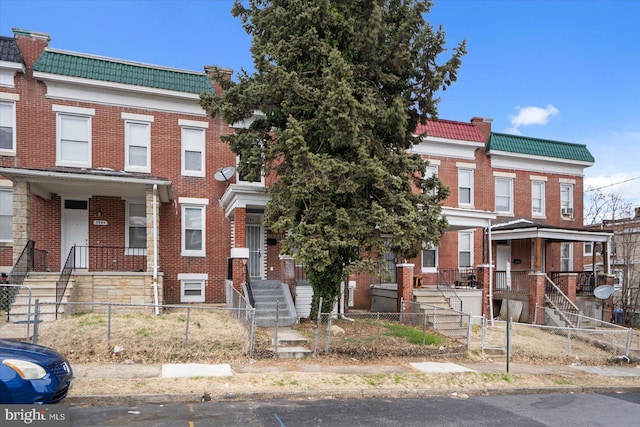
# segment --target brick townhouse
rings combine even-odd
[[[58,282],[67,272],[75,301],[114,301],[130,303],[224,303],[227,282],[240,290],[245,279],[282,281],[296,298],[296,285],[303,276],[293,260],[279,255],[282,236],[269,233],[261,222],[268,197],[269,179],[249,183],[235,173],[237,158],[220,138],[234,129],[219,118],[211,119],[198,103],[199,93],[221,90],[206,72],[194,72],[49,48],[48,34],[14,29],[14,37],[0,37],[0,271],[27,276],[31,270],[45,270]],[[394,254],[384,254],[386,263],[382,277],[358,275],[349,278],[349,306],[366,310],[372,306],[372,287],[386,281],[398,285],[398,295],[410,297],[414,288],[444,286],[453,288],[482,290],[482,311],[488,313],[489,299],[499,299],[504,286],[507,260],[514,271],[524,272],[514,287],[535,288],[529,273],[573,272],[573,290],[583,263],[581,247],[584,242],[606,242],[609,234],[582,230],[583,171],[595,161],[585,146],[491,132],[491,120],[474,117],[469,123],[445,120],[431,121],[416,131],[427,135],[412,149],[431,162],[425,173],[438,175],[451,190],[443,210],[451,225],[438,248],[427,248],[414,260],[397,260]],[[526,303],[539,302],[540,294],[529,295]]]

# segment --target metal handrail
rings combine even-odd
[[[567,312],[580,315],[581,311],[551,279],[545,274],[544,276],[546,280],[545,295],[545,299],[549,302],[556,308],[567,324],[574,328],[575,326],[563,313]]]
[[[56,282],[56,319],[57,317],[59,308],[66,290],[72,272],[75,268],[75,260],[76,246],[74,245],[70,250],[66,260],[65,264],[57,281]]]
[[[439,269],[438,273],[444,283],[439,283],[435,286],[440,292],[443,297],[447,300],[452,309],[457,311],[462,312],[462,301],[451,285],[451,284],[447,282],[447,278],[446,278]]]
[[[245,263],[245,268],[247,296],[248,299],[251,307],[255,307],[255,302],[252,290],[249,272],[247,263],[246,265]]]

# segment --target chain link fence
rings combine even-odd
[[[356,357],[387,356],[433,356],[459,354],[466,354],[470,345],[471,329],[471,314],[438,307],[421,308],[419,304],[404,302],[402,313],[360,312],[351,312],[341,317],[333,313],[323,313],[319,315],[315,324],[315,330],[307,330],[308,335],[314,334],[312,341],[314,345],[313,351],[315,355],[334,353]]]
[[[22,285],[2,284],[0,287],[0,317],[0,338],[19,338],[27,340],[31,337],[33,320],[34,315],[32,301],[32,291],[29,286]]]
[[[510,322],[509,353],[515,357],[522,356],[531,359],[552,360],[570,357],[580,362],[597,361],[607,360],[613,358],[629,358],[633,330],[582,316],[574,315],[573,323],[582,327],[552,326]],[[496,350],[507,351],[507,336],[506,331],[507,321],[484,319],[482,330],[482,351],[489,351]],[[538,307],[540,316],[550,315],[545,307]]]
[[[219,306],[189,305],[124,304],[101,302],[64,303],[42,302],[36,299],[33,309],[33,321],[26,323],[32,325],[32,335],[26,339],[37,344],[54,347],[72,360],[76,354],[90,358],[81,362],[114,361],[140,363],[162,360],[168,362],[183,362],[195,360],[223,361],[238,355],[253,357],[253,309],[230,308]],[[56,307],[66,315],[56,314]],[[231,317],[237,321],[231,323],[227,320]]]

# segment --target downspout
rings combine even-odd
[[[488,231],[488,241],[489,263],[489,294],[488,292],[489,308],[491,325],[494,326],[493,299],[493,264],[492,247],[491,224],[491,220],[489,220]]]
[[[153,255],[153,280],[154,296],[155,314],[159,316],[159,303],[158,280],[158,237],[157,214],[157,184],[153,184],[153,200],[152,204],[153,216],[153,244],[154,248]]]
[[[345,320],[353,322],[355,322],[355,320],[351,318],[346,317],[344,314],[344,310],[345,296],[344,298],[345,289],[348,289],[348,279],[347,281],[343,280],[340,285],[340,297],[339,302],[338,317]]]

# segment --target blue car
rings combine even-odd
[[[49,348],[18,341],[0,339],[0,404],[54,404],[64,400],[73,382],[73,374],[71,366],[63,355]]]

